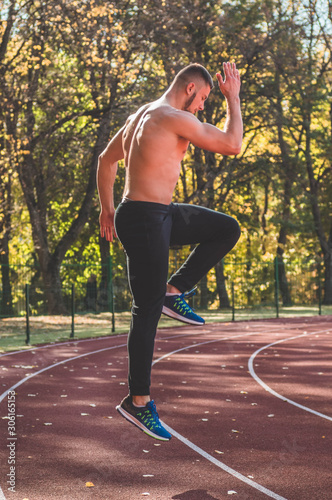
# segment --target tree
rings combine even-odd
[[[326,104],[326,98],[332,90],[328,88],[327,76],[332,72],[332,55],[331,46],[332,24],[329,16],[324,26],[321,20],[320,2],[316,0],[309,0],[307,4],[306,16],[307,20],[307,42],[306,46],[307,54],[304,67],[306,76],[303,80],[297,79],[303,101],[301,112],[305,137],[304,156],[309,185],[309,197],[316,233],[320,244],[324,262],[325,277],[324,288],[324,304],[332,304],[332,219],[330,211],[325,220],[320,201],[323,195],[332,192],[324,187],[327,185],[331,186],[332,178],[330,165],[326,165],[326,156],[320,153],[319,144],[327,143],[327,136],[331,134],[329,127],[329,108]],[[317,123],[322,123],[322,111],[325,115],[326,128],[317,128]],[[331,208],[330,198],[328,202]]]
[[[13,165],[12,150],[13,144],[11,133],[15,127],[17,122],[17,111],[14,106],[11,106],[10,95],[10,88],[6,81],[6,60],[8,57],[8,48],[11,30],[13,29],[15,13],[15,0],[8,3],[4,2],[0,2],[1,12],[0,43],[0,262],[2,278],[2,296],[0,296],[0,316],[10,316],[13,312],[12,290],[10,278],[9,255],[9,245],[11,234],[12,192],[12,185]]]
[[[61,289],[60,267],[67,251],[75,241],[88,221],[96,190],[96,169],[99,155],[105,146],[112,128],[117,127],[122,108],[127,108],[128,101],[140,77],[146,45],[139,35],[137,10],[132,2],[123,1],[107,5],[97,0],[81,3],[50,0],[41,4],[33,1],[23,4],[16,14],[17,29],[11,31],[11,40],[14,57],[6,61],[9,75],[16,75],[11,100],[19,106],[20,127],[15,129],[12,134],[17,151],[16,166],[30,217],[34,245],[41,271],[49,313],[64,312]]]

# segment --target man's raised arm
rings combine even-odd
[[[118,161],[124,158],[122,139],[124,127],[119,130],[99,157],[97,172],[97,185],[100,203],[101,207],[101,211],[99,219],[101,236],[106,237],[107,241],[112,241],[114,236],[116,236],[114,225],[114,218],[115,210],[114,206],[113,189],[114,184],[117,171]]]
[[[240,153],[242,144],[243,132],[243,126],[241,113],[239,93],[241,85],[240,76],[235,63],[223,63],[225,77],[224,80],[219,72],[217,76],[219,87],[226,100],[227,106],[227,113],[226,120],[223,131],[213,125],[201,122],[194,116],[187,113],[181,113],[181,117],[176,120],[179,135],[185,138],[198,147],[212,152],[227,155],[236,155]]]
[[[240,153],[242,144],[243,134],[243,127],[239,96],[241,83],[239,72],[236,68],[235,63],[228,63],[223,64],[225,79],[224,81],[222,77],[218,72],[216,76],[217,76],[219,87],[226,100],[227,106],[227,116],[223,132],[224,131],[228,138],[230,143],[238,150],[234,153],[236,154]]]

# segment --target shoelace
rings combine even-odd
[[[155,403],[151,401],[149,407],[142,413],[141,413],[137,415],[142,415],[142,420],[145,424],[150,426],[151,430],[154,427],[159,427],[160,425],[159,420],[159,416],[157,412]]]
[[[184,298],[189,298],[195,295],[196,295],[197,286],[196,285],[193,289],[187,292],[182,293],[175,301],[177,305],[177,309],[182,311],[182,309],[185,315],[189,312],[194,311],[194,309],[189,306],[185,301]]]
[[[181,294],[180,296],[176,298],[175,302],[177,309],[181,311],[181,313],[183,309],[184,314],[185,314],[192,311],[191,307],[185,302],[184,298],[184,294]]]

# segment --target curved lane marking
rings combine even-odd
[[[273,492],[244,476],[213,457],[190,441],[163,422],[164,427],[186,445],[214,464],[225,471],[256,489],[277,500],[288,500],[283,497]],[[57,366],[87,356],[110,350],[127,346],[127,344],[120,344],[122,345],[113,346],[86,353],[70,358],[61,361],[46,367],[22,379],[7,390],[0,396],[0,404],[6,396],[8,392],[15,389],[31,378]],[[208,341],[181,348],[162,356],[154,361],[153,365],[162,360],[176,353],[199,346],[231,339],[255,335],[259,332],[250,332],[250,333],[227,337],[220,338],[215,340]],[[265,348],[283,341],[284,340],[280,340],[256,351],[256,354]],[[325,331],[321,331],[319,332],[313,332],[309,335],[320,333]],[[298,338],[309,334],[304,334],[293,338]],[[3,493],[0,486],[0,494]],[[283,339],[287,341],[291,339]],[[283,399],[280,395],[277,396]]]
[[[257,490],[276,500],[287,500],[286,498],[281,496],[248,478],[217,459],[180,434],[162,421],[161,421],[164,427],[181,442],[206,459],[221,469]],[[257,332],[252,333],[243,334],[200,343],[178,349],[160,357],[153,362],[153,365],[162,360],[171,356],[172,355],[185,350],[203,345],[205,345],[235,338],[257,334]]]
[[[278,500],[287,500],[286,498],[281,496],[259,484],[253,481],[240,473],[228,466],[200,448],[180,434],[163,422],[162,423],[165,428],[172,434],[180,441],[197,453],[221,469],[257,490],[265,494],[271,498]]]
[[[0,404],[7,395],[9,391],[13,390],[20,386],[28,380],[52,368],[83,357],[118,348],[127,347],[127,343],[118,345],[80,354],[80,355],[65,359],[56,363],[53,363],[36,372],[33,373],[25,377],[12,386],[0,395]],[[216,342],[230,338],[237,338],[235,337],[229,337],[211,341],[207,343]],[[179,349],[182,350],[197,346],[202,344],[194,344],[189,347]],[[152,366],[158,361],[166,357],[170,354],[163,356],[154,362]],[[172,337],[161,339],[162,340],[168,340],[174,338],[174,336],[170,336]],[[253,332],[246,335],[253,335],[258,332]],[[171,352],[172,354],[180,350]],[[196,334],[187,334],[190,335],[198,335]],[[18,351],[21,352],[28,352],[26,351]],[[243,334],[238,336],[244,336]],[[202,343],[205,344],[206,342]]]
[[[250,374],[256,381],[259,384],[267,391],[274,396],[299,408],[305,411],[330,421],[332,421],[332,417],[329,416],[302,405],[280,394],[275,391],[262,380],[256,373],[254,369],[253,363],[257,355],[266,349],[267,349],[280,343],[288,341],[297,339],[311,335],[330,332],[330,329],[316,332],[306,333],[297,336],[291,337],[274,342],[264,346],[259,349],[254,353],[253,353],[248,362],[248,366]]]
[[[57,343],[52,343],[40,346],[32,346],[25,349],[22,349],[17,351],[13,351],[2,353],[0,354],[0,358],[6,356],[8,356],[16,354],[26,353],[30,353],[33,351],[50,348],[66,345],[74,344],[78,343],[89,342],[94,341],[105,340],[109,338],[119,338],[125,336],[127,336],[127,334],[119,334],[119,335],[99,337],[86,339],[73,339],[65,342]]]
[[[120,344],[122,345],[113,346],[86,353],[81,354],[77,356],[63,360],[59,362],[49,365],[40,370],[29,375],[25,377],[11,387],[2,394],[0,396],[0,404],[8,393],[13,390],[20,386],[27,381],[36,376],[53,368],[65,363],[76,360],[83,357],[113,349],[117,348],[126,347],[128,344]]]
[[[247,484],[270,497],[279,500],[288,500],[246,477],[228,466],[200,448],[166,424],[162,422],[166,429],[179,440],[196,452],[226,472],[232,475],[243,482],[247,483]],[[170,353],[166,354],[154,361],[154,364],[177,353],[187,349],[225,340],[251,335],[254,333],[249,333],[251,334],[228,337],[216,340],[208,341],[181,348]],[[327,416],[306,408],[293,402],[297,406],[329,420],[332,420],[331,418]],[[255,354],[270,346],[291,339],[284,339],[275,342],[258,350]],[[310,335],[330,332],[330,329],[310,333]],[[291,338],[298,338],[309,334],[304,334]],[[282,396],[278,395],[281,399],[286,400]],[[273,333],[279,333],[278,331]],[[253,356],[251,356],[250,361]]]
[[[60,346],[75,344],[86,342],[100,341],[111,340],[129,336],[127,332],[123,334],[118,334],[93,338],[83,339],[74,339],[63,342],[46,344],[41,346],[33,346],[23,349],[16,351],[5,352],[0,354],[0,358],[7,356],[10,356],[15,354],[30,353],[38,350],[57,347]],[[180,337],[184,337],[192,335],[192,336],[207,333],[205,329],[204,331],[200,331],[196,333],[189,333],[173,335],[169,337],[162,338],[158,338],[158,340],[166,340],[175,338]],[[210,333],[211,331],[207,332]]]

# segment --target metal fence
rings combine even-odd
[[[226,260],[210,272],[198,285],[196,296],[191,301],[196,310],[224,310],[228,318],[234,320],[243,318],[243,312],[254,317],[277,317],[287,310],[310,308],[318,314],[325,313],[323,302],[323,286],[320,267],[314,259],[302,262],[296,261],[280,261],[273,259],[266,261],[239,262],[235,260]],[[98,263],[64,264],[60,269],[62,287],[58,295],[63,304],[62,311],[69,315],[77,314],[111,312],[115,314],[122,311],[129,311],[131,306],[131,296],[128,287],[124,262],[117,263],[110,260],[105,267]],[[49,315],[49,301],[38,266],[14,265],[9,268],[10,288],[0,287],[0,317],[11,317],[29,315]],[[181,264],[181,259],[177,251],[173,250],[170,257],[170,273]]]

